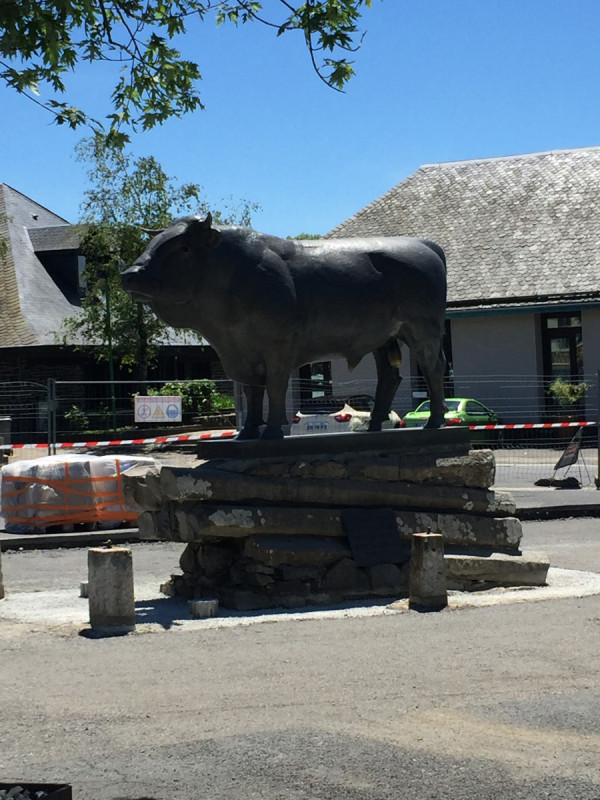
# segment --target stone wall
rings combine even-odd
[[[202,455],[210,456],[193,469],[165,466],[151,470],[133,470],[124,478],[127,500],[142,510],[138,521],[142,537],[186,542],[180,564],[183,575],[173,576],[163,590],[190,598],[216,597],[224,606],[241,610],[326,604],[361,598],[407,595],[411,537],[415,532],[443,533],[446,553],[456,556],[448,569],[450,588],[481,588],[508,583],[543,584],[548,565],[539,559],[535,568],[520,555],[521,528],[511,496],[491,490],[495,471],[492,451],[469,449],[468,440],[441,432],[436,442],[428,444],[422,439],[402,434],[355,434],[314,437],[331,450],[328,454],[301,452],[310,446],[298,437],[293,444],[265,443],[260,458],[261,444],[246,447],[237,442],[205,443]],[[477,569],[468,559],[479,559]]]

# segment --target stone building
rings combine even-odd
[[[447,353],[450,366],[447,395],[476,397],[499,412],[506,422],[539,421],[553,416],[552,401],[545,392],[548,382],[559,375],[568,381],[593,381],[600,364],[600,147],[587,148],[426,165],[336,227],[328,236],[413,236],[432,239],[444,247],[448,268]],[[416,365],[406,358],[403,381],[395,405],[401,413],[415,406],[423,388]],[[372,379],[375,371],[370,357],[351,375],[342,362],[332,362],[332,384]],[[594,392],[587,392],[588,414],[598,403]],[[323,364],[314,371],[323,373]]]
[[[12,428],[32,441],[38,433],[43,437],[47,424],[47,379],[73,382],[71,394],[73,402],[80,402],[87,389],[85,382],[108,381],[108,367],[94,358],[94,343],[70,340],[64,345],[61,332],[64,319],[79,313],[83,288],[81,278],[84,261],[80,251],[80,227],[76,226],[4,183],[0,183],[0,415],[12,418]],[[185,379],[209,377],[224,378],[222,369],[214,351],[205,344],[188,344],[173,332],[168,341],[161,349],[158,366],[148,377],[162,380]],[[119,374],[117,369],[116,379],[131,380],[130,373]],[[96,386],[89,389],[97,399],[99,390]],[[69,391],[65,390],[65,402],[69,402]]]

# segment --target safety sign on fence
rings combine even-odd
[[[181,396],[147,396],[135,395],[135,423],[158,423],[182,422],[182,400]]]

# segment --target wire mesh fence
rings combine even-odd
[[[493,447],[496,466],[496,486],[508,489],[526,486],[549,480],[563,481],[567,478],[575,478],[581,486],[595,488],[595,478],[598,474],[598,447],[581,448],[577,460],[574,464],[557,470],[556,466],[572,439],[566,436],[561,447],[555,445],[544,448],[529,449],[525,444],[522,448],[501,449]]]
[[[87,382],[76,384],[66,381],[55,381],[49,387],[49,404],[51,411],[49,418],[50,432],[62,439],[90,434],[113,435],[129,431],[142,431],[165,430],[186,427],[203,426],[213,418],[224,415],[234,409],[233,384],[230,380],[200,380],[196,381],[143,381]],[[165,394],[169,396],[182,395],[182,415],[171,418],[160,404],[144,403],[144,408],[150,406],[153,410],[149,415],[136,418],[136,397],[156,398]]]
[[[541,479],[576,476],[581,485],[593,485],[598,471],[598,429],[599,389],[597,373],[580,377],[587,388],[582,402],[564,407],[549,393],[550,377],[497,375],[493,379],[476,375],[453,376],[447,380],[445,397],[465,397],[477,399],[499,414],[501,423],[490,430],[471,429],[471,445],[476,448],[489,448],[494,451],[497,469],[497,483],[508,486],[524,481],[532,484]],[[363,403],[366,396],[374,399],[376,380],[362,379],[325,385],[309,380],[292,382],[292,393],[295,405],[309,410],[312,402],[318,407],[319,399],[329,397],[352,404],[354,397]],[[391,407],[402,417],[420,403],[425,394],[422,382],[414,378],[402,383]],[[555,466],[579,428],[581,424],[581,448],[576,465],[555,471]]]
[[[103,381],[77,382],[56,380],[45,385],[22,382],[0,384],[0,433],[2,444],[43,443],[73,439],[96,439],[126,431],[163,429],[172,425],[168,418],[147,420],[140,424],[135,421],[135,395],[151,395],[164,390],[165,381]],[[233,408],[233,385],[231,381],[209,381],[211,403],[206,405],[217,415]],[[200,398],[196,397],[197,402],[193,408],[184,406],[180,426],[201,425],[205,409]],[[190,382],[167,382],[167,386],[179,385],[183,387]]]
[[[217,406],[204,409],[184,408],[181,422],[171,423],[166,417],[135,423],[134,397],[164,391],[165,381],[72,382],[56,380],[46,385],[22,382],[0,384],[0,435],[5,446],[11,443],[58,442],[137,438],[164,432],[236,426],[231,411],[235,400],[239,413],[244,403],[241,388],[228,380],[213,380],[213,398],[218,398]],[[497,376],[494,380],[472,376],[455,377],[446,390],[446,395],[474,397],[499,414],[502,423],[489,430],[471,429],[472,447],[494,449],[499,482],[510,486],[515,480],[531,482],[553,476],[556,463],[577,431],[574,423],[588,423],[582,430],[582,445],[577,464],[557,475],[576,475],[583,485],[592,485],[598,469],[598,381],[594,375],[584,378],[588,387],[583,402],[572,408],[562,408],[548,394],[548,380],[533,377]],[[348,402],[363,410],[373,403],[376,385],[375,378],[341,382],[292,379],[286,399],[289,417],[302,408],[319,406],[322,400],[330,407]],[[418,383],[405,381],[394,400],[393,408],[402,417],[420,402],[422,393]],[[172,381],[167,384],[174,394],[189,381]],[[547,426],[528,429],[524,425]],[[571,427],[558,427],[568,421]]]
[[[35,442],[46,437],[48,414],[48,389],[47,384],[24,381],[0,382],[0,444],[8,444],[15,441],[22,442]]]

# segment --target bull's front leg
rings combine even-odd
[[[259,438],[260,432],[260,426],[264,425],[263,414],[264,386],[255,385],[244,385],[243,389],[246,400],[247,408],[247,412],[243,427],[236,438],[246,440]]]
[[[280,439],[284,437],[282,426],[287,424],[285,401],[289,377],[289,372],[282,373],[278,372],[271,372],[267,374],[266,387],[269,405],[267,424],[261,436],[262,439]]]

